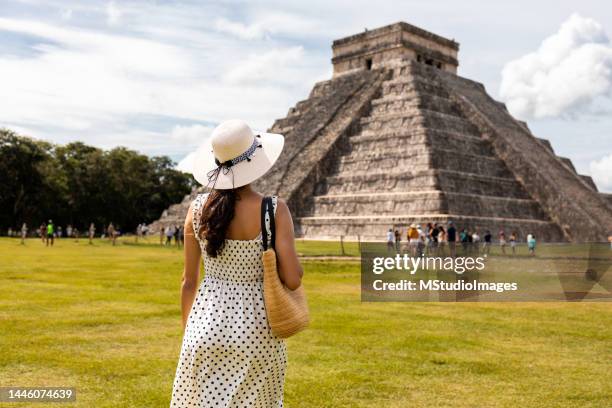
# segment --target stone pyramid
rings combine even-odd
[[[532,232],[541,241],[604,241],[612,230],[612,195],[598,193],[590,177],[577,174],[570,161],[555,155],[550,143],[532,135],[526,124],[513,118],[503,104],[492,99],[481,84],[457,75],[459,43],[402,22],[333,41],[333,79],[317,83],[306,100],[298,102],[284,118],[276,121],[270,130],[286,136],[285,152],[271,171],[256,183],[257,190],[283,197],[292,211],[297,235],[309,238],[337,238],[383,239],[388,228],[405,228],[412,223],[445,222],[452,220],[460,228],[490,230],[495,236],[500,229],[518,232],[521,238]],[[181,207],[188,205],[189,196]]]

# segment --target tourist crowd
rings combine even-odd
[[[458,246],[461,252],[460,256],[489,255],[493,242],[493,236],[490,230],[486,230],[482,236],[478,229],[470,230],[466,228],[457,229],[453,222],[449,221],[446,229],[443,224],[433,223],[427,223],[425,227],[417,224],[411,224],[404,233],[400,228],[390,228],[387,233],[386,241],[388,250],[398,252],[407,252],[412,256],[457,256]],[[519,238],[517,232],[513,231],[508,237],[503,229],[497,233],[497,242],[503,255],[507,254],[507,246],[512,255],[516,255]],[[528,234],[526,240],[529,253],[535,255],[536,239],[534,234]]]
[[[43,223],[36,229],[31,232],[26,223],[23,223],[20,230],[8,229],[7,234],[10,237],[20,237],[23,245],[25,240],[28,236],[34,236],[39,237],[46,246],[53,246],[55,239],[70,238],[74,238],[77,242],[82,235],[80,230],[75,226],[68,224],[64,229],[61,225],[57,225],[50,219],[47,223]],[[103,239],[109,239],[115,246],[117,238],[121,235],[121,231],[112,222],[105,228],[103,227],[99,237]],[[148,226],[143,223],[138,225],[135,237],[137,243],[140,238],[146,237],[148,230]],[[93,241],[96,236],[96,227],[94,223],[90,223],[89,227],[86,232],[90,245]]]
[[[174,245],[180,248],[183,244],[184,236],[184,229],[183,225],[177,226],[173,226],[171,225],[167,227],[161,227],[159,232],[160,244],[162,246],[171,246],[174,238]]]

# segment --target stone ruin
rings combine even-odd
[[[569,159],[556,156],[549,142],[533,136],[526,123],[512,118],[504,104],[491,99],[482,84],[457,75],[459,43],[401,22],[333,41],[333,78],[316,84],[308,97],[291,108],[285,118],[276,120],[269,131],[286,135],[284,154],[266,176],[255,183],[255,189],[267,194],[276,194],[285,199],[293,213],[296,235],[307,238],[381,240],[390,227],[405,230],[410,223],[446,222],[453,220],[458,227],[491,231],[495,237],[501,228],[508,233],[516,231],[521,239],[531,232],[541,241],[604,241],[612,231],[612,195],[599,193],[591,178],[577,173]],[[170,207],[161,219],[152,225],[152,231],[161,225],[182,223],[195,191],[181,203]]]

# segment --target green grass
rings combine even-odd
[[[606,303],[360,303],[359,263],[335,261],[305,261],[305,280],[312,316],[312,328],[288,341],[289,363],[284,397],[287,407],[600,407],[612,405],[610,372],[612,357],[612,304]],[[182,259],[180,250],[149,245],[120,245],[115,247],[98,240],[92,247],[85,241],[60,240],[54,248],[45,248],[39,240],[31,239],[22,247],[18,240],[0,239],[0,386],[76,386],[77,404],[0,404],[18,407],[167,407],[181,342],[179,293]],[[338,243],[300,242],[300,253],[336,255]]]
[[[359,256],[359,248],[357,242],[351,241],[341,243],[340,241],[315,241],[298,239],[296,242],[296,251],[302,256]]]

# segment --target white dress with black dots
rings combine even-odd
[[[263,267],[261,258],[263,250],[261,235],[255,240],[227,240],[221,253],[215,259],[206,255],[203,241],[198,238],[204,259],[205,277],[200,285],[192,308],[189,314],[173,386],[171,407],[283,407],[283,390],[287,356],[285,342],[272,334],[267,320],[263,297]],[[193,202],[193,230],[198,232],[201,210],[207,194],[200,194]],[[276,211],[276,196],[272,203]]]

